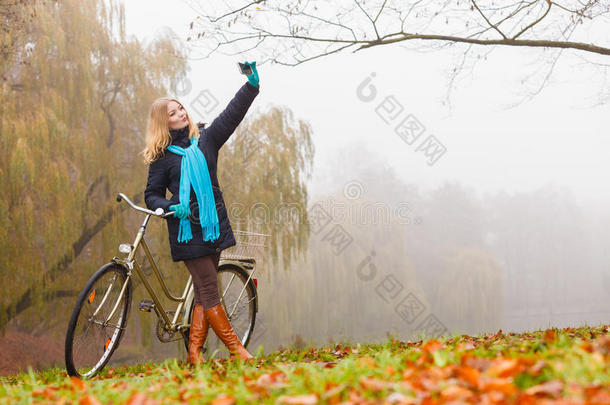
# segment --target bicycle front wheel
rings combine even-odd
[[[100,268],[89,280],[79,295],[68,325],[65,346],[65,358],[67,371],[70,376],[75,376],[85,379],[91,378],[100,372],[107,363],[117,347],[123,335],[127,321],[132,295],[132,285],[125,268],[117,263],[111,262]]]
[[[257,309],[257,295],[256,287],[251,279],[246,285],[249,276],[246,271],[239,267],[231,264],[227,264],[219,267],[217,275],[219,292],[220,298],[228,318],[237,336],[238,336],[244,347],[248,346],[254,327]],[[215,356],[215,353],[219,352],[223,353],[225,346],[210,328],[206,344],[207,351],[208,356]]]

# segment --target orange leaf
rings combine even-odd
[[[385,400],[384,404],[394,404],[407,405],[416,404],[420,402],[417,398],[409,397],[401,393],[397,392],[391,392],[393,393],[389,394]]]
[[[42,393],[45,399],[50,400],[55,400],[55,394],[56,393],[52,392],[58,390],[58,387],[50,386],[44,389]]]
[[[56,387],[47,387],[43,390],[42,388],[36,389],[32,391],[32,395],[34,398],[39,397],[41,397],[49,400],[52,401],[55,399],[55,393],[52,391],[56,391],[60,388]]]
[[[113,390],[120,391],[118,392],[124,391],[129,388],[129,384],[125,381],[117,381],[110,386]]]
[[[391,376],[394,375],[396,371],[391,365],[387,365],[385,371],[387,374]]]
[[[506,399],[504,394],[498,391],[491,391],[489,392],[483,393],[479,396],[478,401],[479,403],[488,404],[502,404],[507,403]]]
[[[474,344],[471,342],[459,342],[461,343],[457,344],[456,349],[458,351],[465,351],[474,350],[475,348]]]
[[[101,402],[91,395],[86,395],[88,396],[81,397],[79,400],[79,405],[101,405]]]
[[[525,394],[520,394],[517,400],[517,404],[520,405],[533,405],[537,404],[539,399],[534,396]]]
[[[537,362],[527,370],[528,374],[535,376],[539,375],[543,369],[547,366],[547,364],[544,360],[540,360]]]
[[[180,389],[178,397],[179,397],[180,401],[185,402],[186,402],[192,397],[192,393],[188,391],[187,391],[186,387],[184,387]]]
[[[588,399],[588,403],[595,404],[609,404],[610,402],[610,392],[607,390],[604,391],[600,390],[593,395]]]
[[[475,394],[466,388],[456,385],[451,385],[442,390],[440,394],[443,398],[447,400],[451,400],[466,399],[471,397]]]
[[[305,394],[307,395],[287,396],[280,396],[277,401],[282,404],[293,405],[312,405],[318,403],[318,394]]]
[[[481,374],[480,370],[470,367],[465,366],[458,369],[458,374],[461,378],[463,380],[473,387],[478,387],[479,379]]]
[[[372,368],[376,367],[376,363],[374,359],[372,357],[368,356],[364,356],[357,359],[358,363],[361,367],[368,368]]]
[[[595,350],[600,352],[603,354],[610,354],[610,335],[602,335],[597,338],[593,343]]]
[[[333,404],[340,403],[341,399],[340,395],[345,389],[347,385],[345,384],[339,384],[332,382],[327,382],[325,385],[325,392],[322,399],[326,400],[328,403]]]
[[[493,360],[492,364],[486,369],[485,373],[491,376],[496,376],[502,378],[506,377],[513,376],[519,372],[521,367],[516,359],[503,358],[499,358]]]
[[[236,401],[234,397],[228,394],[219,394],[215,399],[211,401],[210,405],[231,405],[235,404]]]
[[[368,377],[362,376],[359,380],[362,385],[365,389],[368,389],[374,391],[380,391],[386,388],[391,384],[385,381],[372,377]]]
[[[270,374],[265,374],[261,375],[257,378],[256,383],[259,387],[270,388],[279,388],[288,385],[285,376],[282,371],[277,371]]]
[[[544,334],[544,339],[547,344],[549,344],[556,340],[556,334],[554,330],[552,329],[547,329]]]
[[[584,342],[581,344],[581,348],[586,351],[590,353],[593,351],[593,345],[589,342]]]
[[[424,353],[430,353],[430,354],[435,352],[442,348],[442,343],[439,341],[435,339],[429,339],[422,347],[422,349]]]
[[[36,389],[31,392],[32,397],[43,397],[43,390],[41,389]]]
[[[556,380],[551,380],[553,381],[548,381],[538,385],[529,388],[525,390],[525,393],[529,395],[548,395],[554,397],[559,397],[563,390],[563,382]]]
[[[155,400],[147,397],[145,394],[141,393],[135,393],[127,400],[126,405],[156,405],[159,403]]]
[[[402,375],[403,379],[407,379],[411,378],[415,371],[415,369],[411,367],[412,368],[405,368],[407,369],[403,370]]]
[[[77,377],[74,376],[70,378],[72,384],[73,390],[82,391],[86,389],[86,385],[84,381],[81,379]]]
[[[512,379],[508,378],[489,378],[484,376],[479,379],[479,389],[482,391],[496,391],[508,396],[514,395],[518,390],[516,386],[512,383]]]

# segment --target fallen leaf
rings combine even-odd
[[[547,344],[549,344],[555,341],[556,339],[556,334],[554,330],[552,329],[547,329],[544,334],[544,339]]]
[[[593,342],[594,348],[597,351],[601,353],[606,355],[610,354],[610,335],[601,335]]]
[[[520,371],[519,363],[516,359],[502,358],[498,358],[493,360],[490,366],[486,369],[485,373],[490,376],[503,378],[513,376]]]
[[[409,397],[401,393],[397,392],[393,392],[386,397],[384,404],[393,404],[406,405],[415,404],[419,402],[419,400],[415,398]]]
[[[409,379],[414,374],[415,370],[414,368],[405,368],[407,369],[403,370],[402,375],[403,379]]]
[[[487,369],[492,362],[490,359],[481,357],[476,357],[471,353],[467,353],[462,356],[461,363],[464,367],[465,366],[471,367],[483,371]]]
[[[372,357],[368,356],[364,356],[357,359],[359,366],[366,368],[372,368],[376,367],[376,363],[374,359]]]
[[[466,366],[458,368],[458,373],[459,377],[473,387],[478,387],[479,380],[481,373],[478,369]]]
[[[529,374],[533,376],[538,376],[541,372],[547,365],[546,361],[542,360],[539,360],[532,366],[527,370],[528,374]]]
[[[429,339],[422,347],[422,351],[425,353],[429,353],[431,354],[441,349],[443,344],[439,341],[435,339]]]
[[[100,401],[92,395],[86,395],[88,396],[81,397],[79,400],[79,405],[102,405]]]
[[[525,390],[525,393],[531,395],[548,395],[556,398],[560,396],[563,390],[563,382],[557,380],[548,381],[531,387]]]
[[[456,350],[459,351],[467,351],[474,350],[475,348],[474,344],[471,342],[461,342],[456,346]]]
[[[135,393],[130,396],[131,397],[127,400],[126,405],[156,405],[159,403],[155,400],[147,397],[145,394],[141,393]]]
[[[507,396],[511,396],[515,394],[518,390],[516,386],[512,383],[512,379],[508,378],[490,378],[483,375],[479,380],[479,390],[487,392],[488,391],[496,391],[501,393]]]
[[[41,389],[36,389],[31,392],[32,397],[43,397],[43,390]]]
[[[333,401],[330,399],[340,394],[347,386],[346,384],[338,384],[330,382],[327,382],[325,386],[325,392],[323,395],[322,400]],[[340,399],[336,398],[339,400],[336,402],[340,402]]]
[[[255,384],[261,387],[270,388],[280,388],[289,385],[286,380],[284,373],[281,371],[274,371],[276,372],[264,374],[258,377]]]
[[[113,390],[120,391],[124,391],[129,388],[129,384],[125,381],[117,381],[110,386]]]
[[[359,380],[363,387],[366,389],[374,391],[380,391],[387,388],[387,387],[392,384],[377,378],[362,376]]]
[[[211,401],[210,405],[231,405],[235,404],[236,401],[234,397],[228,394],[222,394],[218,395],[215,399]]]
[[[74,376],[70,378],[73,389],[78,391],[82,391],[86,389],[86,385],[84,381],[81,379],[77,377]]]
[[[305,394],[307,395],[287,396],[283,395],[278,398],[278,402],[282,404],[293,405],[315,405],[318,401],[318,394]]]
[[[441,391],[440,395],[443,399],[448,400],[455,400],[466,399],[470,398],[474,395],[472,391],[458,385],[450,385]]]
[[[610,392],[607,390],[600,390],[590,397],[589,396],[588,401],[587,403],[594,404],[610,404]]]

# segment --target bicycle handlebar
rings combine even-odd
[[[143,212],[147,214],[163,218],[165,218],[175,213],[175,211],[164,212],[164,211],[160,206],[157,210],[153,211],[146,208],[140,207],[136,205],[124,194],[119,192],[116,198],[119,203],[124,200],[134,209],[138,211]]]

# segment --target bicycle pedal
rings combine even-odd
[[[147,312],[151,312],[151,311],[155,306],[153,301],[148,299],[143,299],[139,304],[138,308],[139,308],[140,311]]]

